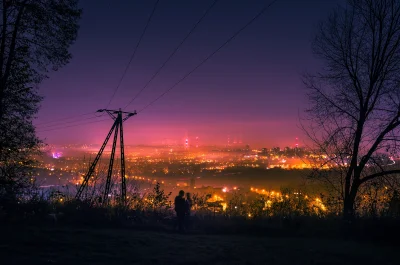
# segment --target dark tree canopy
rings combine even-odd
[[[36,136],[35,129],[32,122],[39,108],[39,104],[42,99],[38,92],[38,86],[50,70],[56,70],[69,62],[71,56],[68,49],[77,37],[78,21],[81,15],[81,11],[78,7],[78,0],[2,0],[0,4],[1,23],[0,28],[0,170],[0,194],[13,194],[30,181],[28,168],[33,161],[33,156],[38,153],[41,142]]]
[[[318,73],[305,76],[304,80],[309,92],[311,108],[306,112],[312,124],[307,130],[308,135],[336,168],[338,174],[319,174],[318,177],[326,181],[342,196],[344,203],[344,214],[351,217],[354,213],[354,202],[362,185],[400,173],[397,167],[386,162],[386,157],[399,155],[398,141],[400,140],[399,128],[400,122],[400,0],[348,0],[345,7],[338,7],[326,21],[322,22],[313,44],[314,53],[324,62],[324,68]]]

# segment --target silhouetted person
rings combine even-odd
[[[186,217],[185,217],[187,225],[188,228],[190,226],[190,222],[191,210],[193,202],[192,203],[191,195],[190,193],[186,193],[185,208],[185,213]]]
[[[177,215],[177,219],[178,227],[179,231],[182,232],[184,231],[184,224],[186,209],[186,205],[184,197],[185,193],[183,190],[179,190],[179,195],[175,197],[175,202],[174,200],[175,206],[175,210]]]

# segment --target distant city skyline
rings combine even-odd
[[[144,144],[145,143],[133,144],[127,144],[124,146],[146,146],[150,147],[169,146],[181,147],[182,149],[189,148],[195,150],[195,148],[210,147],[214,146],[221,148],[227,148],[244,147],[248,145],[253,149],[261,149],[266,148],[270,149],[279,147],[279,148],[283,149],[287,147],[292,148],[300,147],[298,148],[306,147],[305,145],[297,143],[295,138],[292,143],[287,145],[280,145],[276,144],[268,145],[252,145],[246,142],[238,142],[229,144],[225,142],[217,143],[203,143],[196,141],[197,136],[192,138],[188,137],[187,138],[179,140],[168,139],[164,139]],[[49,144],[49,147],[54,146],[67,146],[71,145],[84,146],[96,145],[100,146],[103,142],[88,142],[86,143],[62,143],[56,144],[58,143]],[[112,147],[110,141],[107,146],[108,148]]]

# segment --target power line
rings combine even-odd
[[[118,83],[116,88],[114,90],[113,94],[105,108],[108,108],[115,96],[129,68],[131,63],[133,60],[139,46],[146,32],[150,22],[155,12],[157,6],[160,0],[157,0],[154,5],[151,13],[148,19],[135,48],[133,54],[132,54],[128,63]]]
[[[132,55],[131,56],[129,61],[117,85],[111,98],[108,103],[106,108],[109,106],[116,94],[128,70],[130,65],[143,38],[147,30],[149,24],[152,18],[158,4],[160,0],[157,0],[154,5],[151,13],[147,21],[144,29],[141,34],[141,35]],[[36,126],[52,123],[57,123],[61,121],[84,116],[95,113],[96,112],[89,112],[91,113],[86,113],[69,117],[61,119],[59,119],[47,122],[40,123],[35,125]],[[103,112],[102,114],[99,116],[103,116]]]
[[[35,126],[43,125],[47,124],[54,123],[65,120],[67,120],[75,118],[97,113],[92,111],[92,112],[80,114],[64,118],[59,119],[46,122],[42,122],[42,123],[35,124]]]
[[[78,124],[67,126],[65,126],[57,128],[53,128],[45,130],[41,130],[37,131],[38,133],[41,132],[51,131],[63,129],[71,127],[74,127],[84,125],[95,123],[101,122],[104,121],[109,121],[110,119],[108,118],[106,119],[98,120],[91,122],[86,122]]]
[[[167,90],[140,110],[139,109],[138,114],[150,106],[161,98],[173,89],[199,68],[218,52],[220,50],[233,40],[236,37],[244,30],[249,26],[258,18],[268,10],[274,3],[278,1],[279,0],[273,0],[271,3],[266,6],[255,16],[247,23],[237,31],[226,41],[213,52],[202,61],[194,68],[178,81]]]
[[[157,0],[154,5],[151,13],[142,32],[138,42],[123,73],[118,83],[117,87],[116,87],[112,96],[108,103],[106,108],[109,106],[116,94],[128,70],[130,65],[133,60],[137,50],[146,32],[150,22],[155,12],[157,6],[160,0]],[[96,112],[89,112],[91,113],[86,113],[69,117],[61,119],[54,120],[52,121],[35,124],[36,127],[40,125],[45,125],[49,124],[56,123],[56,124],[43,127],[39,129],[55,126],[60,125],[62,124],[57,124],[61,121],[67,120],[84,116],[95,113]],[[78,120],[76,121],[66,122],[67,124],[77,122],[82,120]],[[73,126],[68,126],[64,128],[71,127]],[[50,130],[46,130],[44,131],[48,131]],[[99,115],[102,116],[103,114]],[[88,119],[83,119],[86,120]]]
[[[71,124],[79,122],[86,120],[89,120],[100,117],[101,116],[93,116],[95,117],[90,117],[82,119],[66,122],[61,122],[54,124],[47,125],[43,126],[36,127],[37,129],[41,129],[55,127],[67,124]]]
[[[124,108],[125,109],[142,93],[155,78],[160,72],[164,67],[176,53],[179,49],[185,42],[190,36],[206,16],[209,12],[219,0],[214,0],[213,2],[204,13],[201,17],[195,24],[188,33],[174,50],[164,62],[153,75],[150,79],[134,97]]]

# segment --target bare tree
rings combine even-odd
[[[400,173],[398,168],[386,158],[398,154],[400,115],[400,0],[348,0],[345,7],[338,7],[326,21],[322,22],[313,44],[313,51],[324,63],[323,69],[315,74],[308,74],[303,78],[309,93],[310,108],[306,112],[309,119],[303,124],[307,134],[318,148],[325,155],[323,163],[331,167],[331,171],[318,171],[317,177],[327,182],[343,199],[343,213],[346,218],[354,217],[355,210],[354,204],[360,188],[370,182]]]
[[[81,13],[77,5],[77,0],[1,0],[0,5],[0,148],[0,197],[5,194],[13,194],[23,186],[29,178],[29,167],[32,163],[34,155],[39,151],[40,141],[36,136],[35,129],[32,122],[39,108],[39,104],[42,98],[38,93],[37,88],[41,81],[46,78],[49,70],[56,70],[67,63],[72,56],[67,50],[77,37],[78,23]]]

